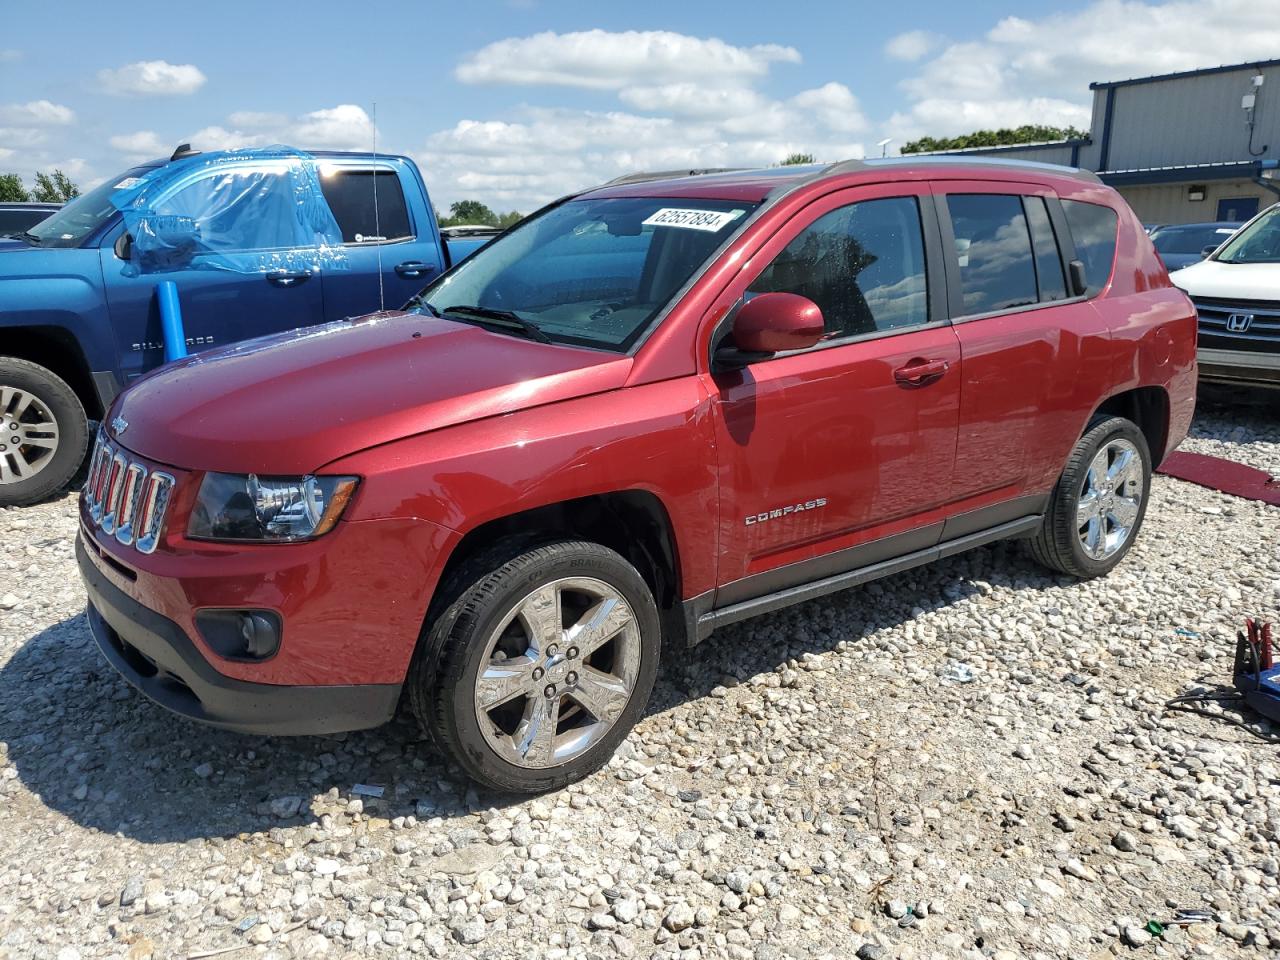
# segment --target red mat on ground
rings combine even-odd
[[[1216,457],[1188,452],[1177,451],[1168,455],[1156,472],[1233,495],[1280,506],[1280,484],[1264,471],[1236,462]]]

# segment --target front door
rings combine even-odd
[[[188,262],[162,272],[138,272],[138,264],[120,260],[115,244],[125,229],[122,223],[106,235],[99,252],[121,368],[127,381],[164,362],[163,342],[155,286],[162,279],[176,282],[189,352],[193,352],[265,334],[311,325],[324,320],[321,276],[306,270],[245,273],[219,268],[230,258],[257,253],[287,253],[293,242],[290,181],[277,163],[212,169],[179,186],[155,205],[156,214],[189,217],[199,226],[202,241]]]
[[[900,185],[840,191],[814,204],[752,258],[765,266],[731,285],[716,310],[762,292],[787,292],[807,297],[822,309],[827,335],[817,347],[765,359],[738,370],[712,371],[707,378],[715,410],[721,498],[718,607],[934,545],[942,531],[941,513],[950,496],[959,404],[960,353],[956,337],[944,318],[942,277],[925,253],[937,249],[937,230],[928,189]]]

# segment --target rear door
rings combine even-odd
[[[937,227],[927,186],[895,184],[841,191],[814,203],[770,240],[713,308],[714,315],[757,293],[786,292],[805,296],[821,307],[828,334],[816,348],[775,355],[738,370],[712,371],[707,380],[715,414],[721,497],[720,607],[933,545],[941,534],[941,509],[950,497],[961,374],[958,341],[946,321]]]
[[[108,233],[99,248],[109,308],[123,372],[128,380],[163,363],[163,341],[154,285],[162,279],[176,282],[189,351],[318,323],[324,316],[320,276],[305,271],[290,273],[239,273],[217,268],[227,256],[242,253],[288,251],[293,243],[292,189],[281,162],[261,161],[207,170],[177,187],[155,205],[157,214],[193,217],[208,247],[193,256],[188,265],[158,273],[138,273],[135,266],[119,258],[114,247],[125,229],[122,223]],[[241,203],[220,203],[218,197],[249,197]]]
[[[411,174],[403,164],[353,160],[321,160],[321,188],[342,233],[348,262],[346,270],[326,270],[323,278],[326,316],[330,319],[364,315],[380,308],[398,309],[442,270],[441,255],[434,238],[434,228],[406,197],[406,180]],[[407,186],[412,192],[418,185],[409,178]]]
[[[1069,297],[1064,263],[1072,257],[1069,236],[1057,197],[1046,187],[1015,183],[942,181],[935,188],[946,248],[951,312],[963,359],[963,376],[953,491],[959,517],[950,523],[947,538],[1040,511],[1045,497],[1062,468],[1063,435],[1078,436],[1081,370],[1108,363],[1107,335],[1088,297]]]

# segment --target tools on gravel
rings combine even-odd
[[[1237,644],[1232,681],[1247,705],[1274,722],[1280,723],[1280,669],[1274,663],[1271,624],[1246,619],[1246,632],[1237,632]]]
[[[1231,723],[1270,743],[1280,743],[1280,735],[1263,730],[1241,718],[1206,709],[1206,703],[1243,703],[1272,722],[1280,723],[1280,668],[1275,667],[1270,624],[1246,618],[1244,632],[1238,632],[1233,677],[1236,692],[1198,693],[1175,697],[1166,702],[1164,709],[1195,713]]]

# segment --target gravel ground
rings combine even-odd
[[[1248,613],[1274,618],[1280,595],[1280,522],[1274,509],[1159,477],[1139,544],[1111,578],[1085,585],[1043,575],[1015,545],[1000,545],[722,631],[658,686],[652,710],[607,769],[562,793],[526,802],[475,791],[403,719],[379,731],[334,738],[273,740],[224,734],[177,720],[138,696],[101,661],[87,632],[72,549],[74,498],[0,513],[0,958],[255,956],[918,958],[1264,957],[1280,951],[1280,756],[1277,748],[1217,719],[1162,711],[1167,697],[1229,683],[1235,628]],[[1280,421],[1265,409],[1209,405],[1184,448],[1234,456],[1280,475]],[[1177,907],[1208,911],[1209,920],[1151,937],[1144,925],[1173,918]],[[357,784],[384,786],[381,800],[358,796]]]

